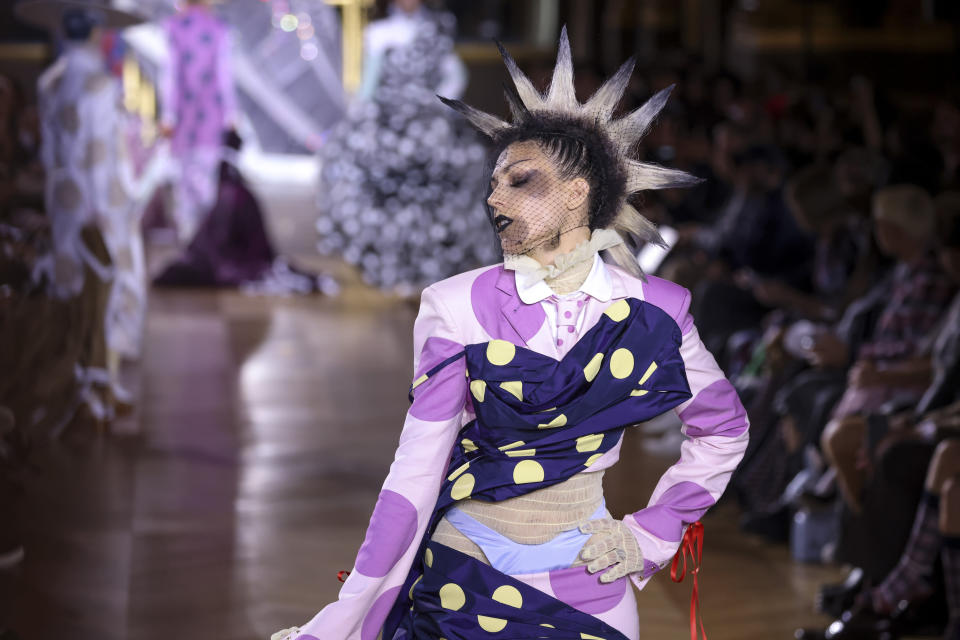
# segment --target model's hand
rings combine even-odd
[[[580,532],[593,534],[580,552],[580,557],[588,562],[587,569],[592,575],[611,567],[600,576],[600,582],[609,583],[643,569],[643,557],[636,539],[631,531],[622,521],[608,518],[589,521],[580,527]]]
[[[299,627],[294,627],[286,629],[276,632],[271,635],[270,640],[293,640],[300,632]]]

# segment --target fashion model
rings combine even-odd
[[[425,289],[414,330],[415,364],[410,406],[397,451],[354,566],[337,599],[301,628],[281,631],[274,638],[378,640],[524,638],[638,639],[641,633],[632,583],[640,589],[674,557],[686,530],[720,497],[748,442],[748,420],[736,393],[701,342],[689,312],[690,293],[675,284],[641,274],[626,237],[658,241],[656,229],[625,201],[637,190],[682,186],[696,180],[681,172],[632,160],[629,153],[664,105],[669,89],[658,93],[639,109],[619,119],[611,118],[634,66],[630,60],[583,105],[575,98],[570,47],[564,30],[550,88],[539,93],[506,52],[502,52],[515,86],[506,91],[514,121],[508,123],[456,101],[443,100],[494,141],[495,161],[487,204],[504,253],[504,263],[451,277]],[[685,439],[680,460],[664,473],[644,508],[614,520],[604,506],[603,472],[618,461],[624,429],[672,409],[679,414]],[[604,263],[598,252],[605,251],[617,265]]]
[[[41,157],[45,173],[45,211],[50,223],[53,251],[38,262],[34,278],[45,283],[50,296],[61,299],[82,296],[97,328],[90,333],[83,361],[76,368],[82,403],[96,420],[112,420],[116,404],[129,404],[134,399],[118,380],[121,360],[136,360],[141,352],[147,300],[146,267],[140,225],[141,206],[135,195],[141,186],[134,174],[125,142],[126,118],[122,108],[120,82],[108,72],[100,47],[104,30],[128,27],[143,21],[143,16],[114,9],[103,2],[71,2],[64,0],[34,0],[15,5],[18,18],[62,36],[63,51],[38,79],[37,92],[41,131]],[[98,257],[90,247],[102,243],[108,255]],[[84,235],[103,238],[88,245]],[[89,273],[96,281],[85,282]]]

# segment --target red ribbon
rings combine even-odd
[[[699,621],[700,631],[703,636],[703,640],[707,639],[700,613],[698,579],[698,575],[701,567],[704,533],[704,528],[701,522],[697,521],[689,526],[684,535],[680,547],[672,560],[671,573],[671,579],[677,583],[681,582],[687,573],[687,553],[690,557],[691,567],[690,573],[693,577],[693,587],[691,599],[690,622],[691,640],[697,640],[697,622]],[[683,570],[678,573],[679,562],[683,559]]]
[[[342,583],[346,581],[347,577],[349,576],[351,572],[349,571],[342,570],[337,572],[337,579]]]

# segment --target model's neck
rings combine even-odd
[[[580,289],[591,273],[594,263],[594,259],[588,259],[573,264],[568,268],[552,277],[544,278],[546,283],[555,294],[562,295],[572,293]]]
[[[568,231],[560,234],[559,243],[554,247],[549,249],[541,248],[536,248],[528,254],[542,265],[546,266],[554,263],[557,256],[569,253],[575,249],[579,244],[590,240],[591,234],[589,227],[583,226]]]

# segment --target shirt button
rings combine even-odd
[[[563,340],[558,338],[557,343],[558,346],[562,346],[563,344]]]
[[[572,326],[568,326],[568,333],[573,333],[575,330],[576,329]]]
[[[567,311],[564,313],[564,317],[567,318],[571,318],[572,316],[572,315],[571,311]]]

